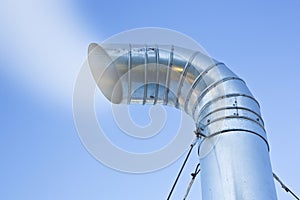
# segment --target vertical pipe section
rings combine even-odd
[[[219,199],[230,200],[273,200],[277,199],[273,180],[271,174],[272,174],[268,151],[267,150],[265,142],[261,139],[253,134],[249,134],[241,131],[236,131],[234,132],[229,132],[221,136],[218,140],[219,140],[212,150],[204,158],[200,159],[202,171],[201,172],[202,198],[204,200],[215,200]]]
[[[107,98],[114,103],[157,104],[161,104],[175,107],[184,111],[194,119],[197,129],[201,128],[207,136],[202,142],[199,151],[200,160],[202,168],[201,182],[202,188],[202,199],[207,200],[241,200],[272,200],[277,199],[269,156],[269,148],[259,105],[247,87],[244,81],[237,76],[222,63],[198,52],[174,46],[142,45],[107,44],[100,46],[92,43],[89,48],[89,62],[92,73],[99,87]]]

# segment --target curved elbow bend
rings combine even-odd
[[[136,45],[113,44],[100,46],[92,43],[89,47],[89,56],[88,60],[93,76],[104,95],[113,103],[136,104],[162,104],[175,107],[184,111],[194,119],[197,127],[205,128],[205,132],[208,136],[212,136],[227,132],[235,131],[252,133],[262,138],[268,146],[264,125],[260,112],[259,104],[254,98],[243,80],[236,75],[224,64],[213,59],[199,52],[178,47],[165,45],[161,46],[153,45],[146,46]]]

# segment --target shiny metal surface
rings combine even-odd
[[[202,186],[202,199],[211,199],[215,200],[226,199],[253,199],[258,200],[277,199],[268,150],[269,148],[259,105],[243,81],[222,63],[198,52],[170,45],[146,45],[106,44],[102,46],[91,44],[89,48],[89,62],[91,70],[98,86],[106,97],[114,103],[137,104],[161,104],[175,107],[184,111],[194,119],[197,127],[202,129],[207,138],[202,142],[204,146],[203,155],[200,147],[200,160],[202,168],[201,176]],[[209,148],[205,143],[211,143]]]

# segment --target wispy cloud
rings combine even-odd
[[[33,0],[19,1],[13,0],[0,3],[0,28],[1,26],[0,40],[1,46],[0,53],[9,65],[1,66],[1,73],[6,73],[12,81],[16,82],[31,93],[58,103],[66,104],[71,102],[73,84],[80,67],[84,60],[87,54],[87,46],[92,38],[91,33],[82,27],[80,23],[76,22],[77,16],[71,9],[70,2],[66,1],[43,1]]]

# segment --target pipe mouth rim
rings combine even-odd
[[[97,85],[100,89],[104,96],[110,101],[115,104],[120,104],[122,101],[122,96],[123,94],[121,82],[120,82],[117,70],[111,58],[103,47],[98,44],[94,43],[91,43],[88,48],[88,61],[90,68],[92,74]]]

